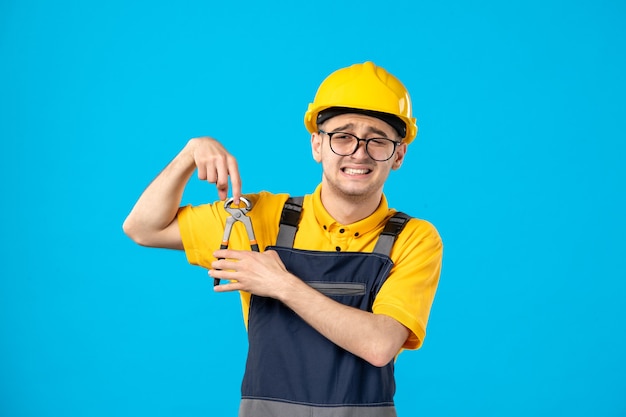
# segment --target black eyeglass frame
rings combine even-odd
[[[387,161],[392,158],[396,150],[398,145],[402,143],[388,138],[382,137],[377,137],[365,139],[360,138],[353,134],[346,132],[339,131],[331,132],[327,132],[318,128],[319,133],[329,135],[329,144],[331,151],[337,155],[342,156],[350,156],[356,153],[359,147],[361,141],[365,142],[365,149],[368,156],[373,160],[379,162],[383,162]],[[338,152],[333,149],[332,142],[332,136],[336,134],[341,134],[348,135],[355,138],[357,140],[356,145],[351,153],[347,154],[343,154]],[[389,157],[385,159],[376,159],[370,154],[368,146],[371,141],[377,141],[384,140],[393,143],[393,149]]]

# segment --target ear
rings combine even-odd
[[[312,133],[311,136],[311,141],[312,155],[314,160],[319,163],[321,162],[322,137],[320,134],[316,133]]]
[[[396,170],[400,168],[404,160],[407,150],[407,143],[403,142],[397,146],[393,161],[392,168],[394,170]]]

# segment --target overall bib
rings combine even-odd
[[[395,392],[394,361],[382,367],[376,367],[329,341],[278,300],[252,295],[248,323],[249,351],[242,387],[242,399],[239,417],[396,417],[393,397]],[[409,218],[400,212],[391,218],[381,236],[373,253],[351,252],[332,252],[299,250],[292,247],[301,208],[300,199],[289,199],[285,206],[276,246],[270,246],[266,250],[275,250],[289,271],[325,295],[345,305],[371,312],[374,299],[386,279],[393,264],[388,255],[395,238]]]

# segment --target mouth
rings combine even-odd
[[[373,171],[372,170],[367,168],[352,168],[346,167],[341,169],[345,174],[358,176],[359,175],[366,175]]]

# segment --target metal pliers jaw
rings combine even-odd
[[[244,207],[233,207],[233,198],[229,198],[224,204],[224,208],[231,216],[227,218],[225,225],[224,233],[220,249],[228,249],[230,237],[234,223],[239,221],[243,223],[250,242],[251,250],[259,253],[259,248],[255,238],[251,220],[246,214],[252,209],[252,203],[247,199],[243,197],[240,197],[240,202],[244,203]],[[214,286],[219,285],[220,283],[220,279],[214,278]]]

